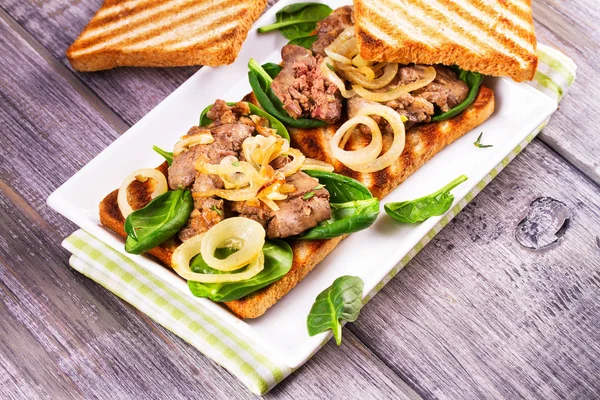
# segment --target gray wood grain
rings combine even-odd
[[[572,2],[545,0],[534,0],[533,5],[538,41],[553,46],[566,54],[574,60],[578,67],[576,79],[565,99],[560,104],[559,111],[552,117],[552,121],[541,134],[541,139],[598,183],[600,183],[600,142],[599,138],[600,122],[600,111],[598,105],[600,98],[600,87],[597,83],[597,77],[600,70],[600,27],[597,22],[600,18],[600,7],[597,0],[583,0]]]
[[[425,398],[510,398],[589,399],[600,397],[600,301],[600,249],[596,243],[600,234],[600,192],[596,186],[537,139],[481,193],[364,308],[358,321],[350,325],[350,330]],[[542,251],[532,251],[515,242],[515,230],[520,220],[525,217],[532,201],[541,196],[549,196],[566,204],[572,216],[563,237],[555,244]],[[538,219],[537,224],[544,225],[544,219]]]
[[[600,396],[595,378],[598,374],[598,303],[600,234],[597,189],[543,145],[536,141],[396,278],[365,309],[358,322],[345,331],[345,345],[339,349],[329,343],[316,357],[275,389],[271,397],[395,397],[406,391],[398,375],[426,397],[452,398],[497,397],[592,398]],[[74,227],[45,207],[45,197],[117,136],[115,130],[135,122],[197,69],[122,69],[91,74],[71,73],[63,53],[99,6],[100,0],[86,2],[59,0],[51,2],[2,0],[0,6],[31,35],[22,35],[33,47],[9,33],[1,32],[0,42],[9,48],[0,61],[0,120],[3,125],[0,174],[0,231],[1,361],[4,379],[0,380],[2,396],[18,398],[77,397],[247,397],[237,381],[190,347],[90,281],[67,269],[67,254],[57,245]],[[534,2],[539,40],[554,45],[574,58],[579,67],[579,79],[542,135],[543,140],[593,179],[599,153],[596,129],[598,91],[592,80],[598,69],[597,7],[594,0],[573,3],[538,0]],[[514,228],[533,198],[550,195],[566,203],[574,212],[572,224],[559,244],[542,254],[523,249],[513,239]]]
[[[595,0],[582,0],[577,3],[551,0],[534,0],[533,4],[538,40],[556,47],[572,57],[579,67],[578,77],[570,94],[561,104],[561,110],[541,135],[543,140],[594,180],[600,183],[600,142],[597,138],[599,112],[596,106],[600,97],[600,89],[594,81],[600,61],[600,31],[596,22],[600,19],[600,8]],[[197,67],[160,69],[142,68],[125,68],[93,73],[73,73],[88,85],[94,93],[130,125],[138,120],[196,71]],[[1,7],[30,33],[36,42],[47,49],[53,56],[68,68],[70,67],[65,57],[66,50],[101,5],[102,0],[82,2],[77,0],[57,0],[41,3],[36,0],[2,0]],[[270,0],[268,4],[275,4],[275,0]]]
[[[0,362],[3,374],[0,384],[1,396],[11,398],[249,398],[249,393],[234,377],[190,346],[99,286],[67,267],[68,253],[59,246],[61,241],[75,227],[44,205],[47,195],[115,138],[117,134],[96,108],[90,104],[56,71],[4,22],[0,21],[0,123],[2,127],[2,145],[0,149]],[[347,331],[344,346],[340,348],[330,343],[288,381],[269,396],[274,398],[327,396],[393,398],[411,392],[402,380]]]
[[[118,68],[113,70],[90,73],[75,73],[77,77],[111,108],[117,112],[128,125],[135,123],[200,68],[198,67],[185,67],[181,68]],[[65,54],[66,50],[83,29],[102,4],[102,0],[85,1],[73,0],[61,0],[42,3],[36,0],[20,1],[2,0],[2,8],[40,43],[65,67],[71,69]]]

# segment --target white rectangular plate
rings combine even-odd
[[[155,167],[163,161],[152,149],[153,144],[169,150],[191,125],[197,124],[201,110],[218,98],[233,102],[251,91],[247,79],[247,62],[251,57],[261,62],[280,61],[280,49],[288,42],[277,32],[259,36],[253,28],[234,65],[216,68],[202,68],[161,103],[53,193],[47,201],[50,206],[91,234],[190,296],[186,283],[168,269],[146,257],[124,253],[123,241],[99,224],[98,205],[105,196],[120,185],[122,181],[131,171],[144,167]],[[406,225],[395,223],[383,211],[372,228],[349,236],[294,289],[261,317],[255,320],[240,321],[224,308],[206,299],[197,299],[199,306],[208,307],[221,318],[233,324],[240,332],[256,341],[276,360],[293,368],[305,362],[327,338],[327,334],[308,337],[305,319],[316,296],[340,275],[357,275],[365,282],[364,295],[368,294],[431,229],[442,217],[431,218],[422,224]],[[419,197],[433,192],[461,174],[467,175],[469,180],[453,190],[458,202],[556,109],[557,103],[524,83],[518,84],[508,79],[487,79],[485,83],[493,88],[496,96],[496,111],[486,122],[438,154],[386,198],[385,202],[404,200]],[[256,22],[255,28],[272,22],[276,11],[294,0],[283,0]],[[493,144],[493,148],[481,149],[472,145],[480,132],[484,132],[483,143]],[[349,3],[342,1],[328,1],[333,8]]]

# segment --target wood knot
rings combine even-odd
[[[531,202],[526,215],[517,225],[515,233],[516,240],[524,247],[536,250],[541,250],[552,244],[557,242],[568,230],[571,217],[571,211],[564,203],[550,197],[540,197]]]

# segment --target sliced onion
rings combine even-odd
[[[357,40],[355,36],[352,36],[352,37],[342,44],[338,50],[335,51],[339,53],[350,59],[350,63],[351,65],[354,58],[359,52],[358,46],[357,44]]]
[[[335,61],[345,64],[352,65],[352,61],[354,57],[358,54],[358,49],[356,37],[353,36],[348,39],[342,43],[340,43],[338,47],[334,47],[333,44],[324,49],[324,51],[328,57]],[[346,30],[338,36],[338,38],[342,37],[344,40]]]
[[[247,162],[239,162],[239,166],[229,165],[220,165],[208,164],[200,161],[196,167],[199,172],[207,174],[224,175],[230,175],[238,173],[244,174],[248,178],[249,185],[243,188],[233,189],[213,189],[203,192],[196,192],[192,194],[195,199],[215,196],[232,201],[245,201],[254,198],[264,183],[263,179],[252,165]]]
[[[426,86],[434,80],[436,76],[436,72],[434,68],[429,66],[424,69],[424,77],[414,82],[405,85],[401,85],[387,92],[372,92],[359,85],[353,85],[353,89],[359,96],[368,100],[380,102],[387,102],[398,98],[403,95]]]
[[[351,64],[351,59],[348,58],[338,53],[332,51],[327,49],[324,50],[329,59],[333,60],[340,63],[347,64]]]
[[[133,210],[128,201],[127,196],[127,190],[129,186],[133,181],[138,180],[143,182],[147,179],[153,179],[155,182],[154,189],[150,196],[152,199],[168,191],[168,185],[165,176],[158,170],[150,168],[143,168],[135,171],[124,180],[118,192],[117,201],[119,208],[124,218],[125,218],[134,211]]]
[[[231,174],[220,174],[219,176],[223,182],[226,189],[238,188],[243,187],[249,185],[249,178],[242,173],[235,173]],[[233,166],[240,161],[234,156],[226,156],[220,163],[219,165],[224,166]]]
[[[359,54],[352,59],[352,65],[353,65],[358,68],[365,66],[371,67],[374,64],[372,63],[374,62],[365,60],[365,59]]]
[[[272,210],[274,211],[278,211],[280,209],[278,205],[271,199],[267,197],[263,196],[262,196],[258,198],[261,201],[268,207]]]
[[[273,136],[277,134],[277,130],[270,127],[270,123],[267,119],[254,114],[249,116],[249,117],[255,125],[256,131],[260,134],[264,136]]]
[[[359,73],[351,69],[342,69],[344,74],[350,82],[360,85],[365,88],[370,89],[378,89],[384,87],[390,83],[394,78],[397,74],[398,70],[398,63],[388,63],[384,68],[384,73],[379,77],[375,79],[370,80],[362,74]]]
[[[331,140],[332,153],[341,155],[344,159],[343,163],[349,168],[358,172],[367,173],[379,171],[393,164],[403,152],[405,144],[405,131],[403,122],[399,114],[389,107],[377,104],[378,105],[368,105],[362,108],[358,111],[357,115],[342,125]],[[339,148],[339,141],[344,137],[348,130],[360,123],[364,123],[364,118],[358,118],[370,115],[377,115],[382,117],[388,121],[394,132],[394,136],[392,146],[381,156],[371,159],[366,158],[364,152],[360,153],[362,149],[355,151],[346,152]],[[375,138],[379,129],[374,130],[369,124],[364,124],[370,127],[373,137],[370,146]],[[361,155],[359,157],[352,156],[352,153]],[[369,118],[376,124],[375,121]]]
[[[186,137],[177,142],[174,148],[173,156],[177,156],[186,150],[194,146],[201,144],[210,144],[215,140],[211,133],[201,133],[190,136]]]
[[[284,174],[281,172],[273,172],[273,177],[269,179],[269,185],[260,190],[257,198],[274,211],[279,211],[279,206],[274,202],[279,200],[284,200],[287,198],[287,194],[282,192],[282,189],[285,187],[286,192],[289,192],[289,188],[285,186],[292,186],[286,184],[286,180]]]
[[[276,171],[283,173],[285,177],[288,177],[300,170],[306,158],[303,153],[296,149],[288,148],[287,154],[292,157],[292,160],[283,167]]]
[[[265,230],[261,224],[249,218],[237,217],[233,217],[225,219],[208,230],[205,234],[204,238],[201,243],[201,253],[204,260],[210,267],[218,270],[227,272],[236,270],[248,264],[262,253],[262,249],[265,242]],[[223,259],[219,259],[214,256],[216,250],[232,240],[241,242],[241,247],[234,253]]]
[[[351,168],[355,165],[362,165],[376,159],[381,152],[382,148],[382,136],[378,125],[373,119],[366,115],[357,115],[344,123],[335,133],[330,142],[332,154],[338,161]],[[353,133],[355,127],[360,124],[366,125],[371,130],[371,140],[369,145],[357,150],[347,151],[340,147],[340,142],[346,138]]]
[[[376,75],[375,71],[372,67],[368,66],[356,67],[352,65],[337,63],[337,61],[333,67],[342,71],[344,75],[356,75],[361,76],[363,80],[368,82],[374,80]]]
[[[272,161],[289,150],[289,142],[285,139],[275,136],[259,136],[250,137],[244,140],[242,147],[244,158],[257,169],[263,166],[269,165]]]
[[[363,66],[365,67],[359,67],[357,71],[361,74],[365,76],[365,78],[371,81],[375,79],[375,72],[369,67]]]
[[[325,49],[326,54],[328,50],[332,52],[340,52],[344,44],[348,41],[352,39],[356,40],[355,35],[354,26],[352,26],[347,28],[339,34],[337,38]]]
[[[325,57],[322,61],[320,65],[321,71],[325,78],[332,82],[333,84],[337,86],[341,93],[344,98],[350,98],[356,95],[355,90],[346,90],[345,84],[339,76],[327,66],[332,65],[332,61],[329,57]]]
[[[190,262],[193,257],[200,253],[202,243],[205,237],[206,233],[192,237],[188,240],[179,246],[173,253],[171,261],[172,266],[176,273],[187,280],[205,283],[214,283],[235,282],[249,279],[261,272],[264,268],[264,255],[261,250],[258,255],[247,267],[243,272],[226,274],[202,274],[191,271],[190,266]]]
[[[322,161],[310,158],[305,158],[305,160],[303,164],[301,169],[304,170],[318,170],[328,172],[332,172],[335,170],[334,169],[333,165],[327,163]]]

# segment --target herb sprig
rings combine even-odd
[[[476,141],[474,142],[474,146],[478,147],[479,148],[486,148],[493,147],[493,145],[489,144],[483,144],[482,145],[481,140],[483,133],[484,132],[481,132],[478,137]]]

